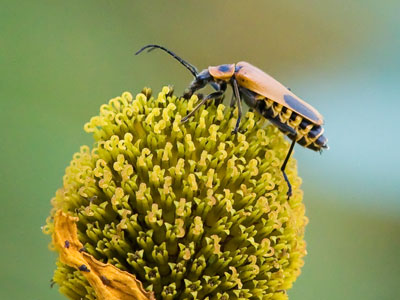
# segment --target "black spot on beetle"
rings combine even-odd
[[[79,270],[85,272],[90,272],[90,271],[87,267],[86,265],[82,264],[83,265],[79,266]]]
[[[313,139],[314,138],[320,134],[322,130],[322,127],[320,126],[314,126],[310,131],[308,134],[309,137]]]
[[[230,65],[226,64],[222,64],[224,65],[220,65],[218,68],[218,70],[224,73],[229,72],[231,68],[230,69]]]
[[[103,284],[106,285],[111,285],[111,281],[106,277],[103,275],[101,275],[100,278]]]
[[[323,135],[321,135],[315,142],[316,144],[322,148],[326,148],[324,149],[328,148],[327,142],[328,142],[327,138]]]
[[[79,251],[80,253],[85,252],[87,253],[88,252],[86,248],[84,247],[80,248]]]
[[[64,247],[68,249],[70,246],[70,242],[67,240],[65,240]]]
[[[307,141],[305,137],[303,136],[299,141],[298,139],[297,143],[303,146],[305,146],[307,143]]]
[[[285,102],[289,105],[289,107],[301,114],[309,118],[314,121],[318,121],[319,119],[317,115],[310,109],[302,103],[299,100],[288,94],[285,94],[284,97]]]
[[[311,124],[309,121],[303,118],[299,126],[301,129],[305,129],[307,126]]]
[[[321,150],[320,146],[318,146],[313,143],[312,143],[308,145],[307,148],[315,151],[319,151]]]

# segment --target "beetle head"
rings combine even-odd
[[[218,84],[214,82],[213,83],[213,78],[209,72],[208,69],[204,69],[199,73],[195,76],[195,78],[191,83],[187,89],[186,89],[183,97],[188,100],[193,94],[193,93],[202,88],[207,84],[210,82],[214,89],[218,90],[220,89]]]

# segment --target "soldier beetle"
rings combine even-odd
[[[226,90],[228,83],[233,88],[233,97],[231,102],[231,106],[237,105],[238,109],[238,118],[233,133],[237,133],[240,123],[242,115],[242,110],[241,101],[244,100],[249,107],[254,109],[268,120],[292,140],[290,147],[281,168],[285,180],[288,186],[288,199],[292,194],[292,188],[285,171],[286,166],[296,142],[305,147],[317,151],[322,151],[322,149],[328,149],[327,139],[323,134],[323,117],[317,110],[294,94],[286,87],[272,77],[256,67],[247,62],[242,61],[235,64],[224,64],[216,66],[210,66],[200,72],[195,67],[178,56],[175,53],[160,45],[151,44],[145,46],[135,53],[138,55],[147,48],[149,52],[155,49],[160,49],[166,52],[177,60],[191,72],[195,78],[194,79],[184,93],[184,98],[188,99],[198,90],[209,84],[216,90],[207,96],[186,116],[181,121],[186,122],[202,105],[211,100],[221,101]]]

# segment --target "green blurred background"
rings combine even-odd
[[[65,167],[82,144],[93,145],[91,136],[83,132],[83,124],[97,113],[101,104],[127,90],[135,94],[146,84],[156,91],[164,84],[174,84],[179,95],[191,80],[191,75],[174,60],[160,52],[134,57],[133,52],[147,43],[158,43],[168,47],[201,69],[211,65],[247,60],[271,74],[320,111],[326,119],[326,131],[331,149],[321,155],[297,146],[295,155],[304,184],[305,201],[310,222],[307,228],[308,255],[301,275],[290,292],[290,299],[399,299],[400,265],[400,185],[399,181],[400,39],[400,1],[327,0],[323,1],[170,1],[2,1],[0,12],[0,149],[1,153],[0,184],[1,189],[0,230],[0,299],[64,299],[55,288],[49,288],[56,256],[47,249],[50,238],[40,231],[50,210],[50,199],[61,185]]]

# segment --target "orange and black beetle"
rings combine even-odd
[[[238,108],[238,119],[233,133],[237,133],[242,115],[241,100],[243,98],[247,105],[255,110],[270,121],[292,140],[288,153],[281,168],[284,178],[288,185],[288,196],[290,197],[292,192],[291,185],[285,172],[285,168],[294,146],[296,142],[303,146],[316,151],[320,151],[328,148],[326,138],[323,134],[324,130],[322,127],[323,122],[323,118],[317,110],[307,103],[298,97],[287,88],[272,77],[256,67],[246,62],[241,62],[234,64],[225,64],[217,66],[211,66],[199,72],[194,66],[185,61],[174,53],[164,47],[157,45],[146,45],[135,54],[138,54],[147,49],[150,51],[156,48],[163,50],[175,58],[191,72],[195,78],[185,92],[184,97],[188,99],[193,95],[193,93],[209,84],[216,90],[203,99],[181,122],[185,122],[204,104],[208,101],[214,99],[218,100],[222,99],[228,83],[232,86],[234,98],[231,102],[231,106],[236,104]]]

